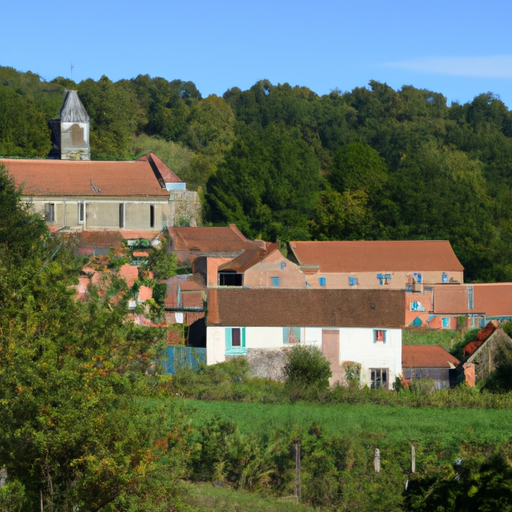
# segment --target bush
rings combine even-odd
[[[329,379],[332,374],[329,361],[327,361],[319,349],[313,346],[301,345],[295,345],[289,353],[287,362],[284,369],[288,384],[303,387],[313,387],[320,390],[327,389],[329,385]]]

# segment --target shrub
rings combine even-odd
[[[288,360],[285,366],[284,371],[287,379],[287,383],[295,386],[306,387],[313,387],[320,390],[329,388],[329,379],[332,374],[329,361],[327,361],[319,349],[313,346],[301,345],[295,345],[290,351],[288,355]]]

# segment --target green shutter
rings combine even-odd
[[[225,337],[226,347],[226,351],[229,351],[232,347],[232,329],[230,328],[225,328]]]
[[[289,327],[283,327],[283,342],[284,344],[288,344],[289,340]]]

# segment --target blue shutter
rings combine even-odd
[[[279,277],[271,277],[272,283],[272,284],[274,287],[278,287],[280,286],[279,281]]]
[[[292,327],[293,334],[295,335],[295,339],[299,342],[301,341],[300,336],[300,327]]]
[[[245,349],[246,343],[246,328],[244,327],[245,328],[241,328],[241,347]]]
[[[229,351],[232,347],[232,329],[230,328],[225,328],[225,337],[226,347],[226,351]]]
[[[320,276],[319,281],[320,286],[325,286],[326,282],[326,278],[325,277],[321,277]]]
[[[387,340],[386,341],[387,335],[387,330],[383,330],[383,343],[385,344]]]
[[[289,342],[289,327],[283,327],[283,342],[284,344],[288,344]]]

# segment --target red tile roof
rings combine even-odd
[[[272,243],[267,245],[266,249],[261,248],[249,249],[243,252],[243,253],[232,260],[223,264],[218,267],[218,271],[225,270],[230,270],[242,273],[248,269],[261,262],[275,251],[279,251],[280,246],[279,243]]]
[[[398,290],[315,290],[293,289],[257,289],[228,288],[224,289],[210,289],[208,296],[208,324],[230,326],[307,326],[330,327],[403,327],[405,323],[405,292]]]
[[[318,241],[314,242],[290,242],[290,246],[298,261],[302,265],[320,265],[320,272],[349,272],[410,271],[462,271],[463,269],[448,241]]]
[[[138,268],[135,266],[129,264],[125,264],[120,267],[118,273],[119,277],[125,280],[130,289],[138,278]]]
[[[461,362],[453,356],[443,347],[439,345],[402,345],[402,368],[451,368],[456,366]]]
[[[23,185],[23,193],[28,196],[108,197],[149,197],[162,198],[169,197],[169,193],[159,182],[151,165],[148,160],[128,161],[87,161],[0,159],[14,179],[17,186]]]
[[[474,304],[474,310],[479,311],[484,311],[488,317],[503,317],[512,316],[512,283],[493,283],[489,284],[473,284]]]
[[[468,306],[467,289],[466,285],[438,285],[433,287],[434,291],[434,314],[467,314],[469,311]]]
[[[482,283],[469,285],[440,285],[434,286],[434,313],[439,314],[453,314],[484,313],[489,317],[507,317],[512,316],[512,283],[495,283],[483,284]],[[473,290],[473,308],[469,309],[468,289],[471,286]]]
[[[241,252],[250,248],[258,248],[260,243],[248,240],[238,229],[233,223],[227,227],[169,227],[169,233],[171,240],[171,249],[175,251],[199,252],[232,253]]]

